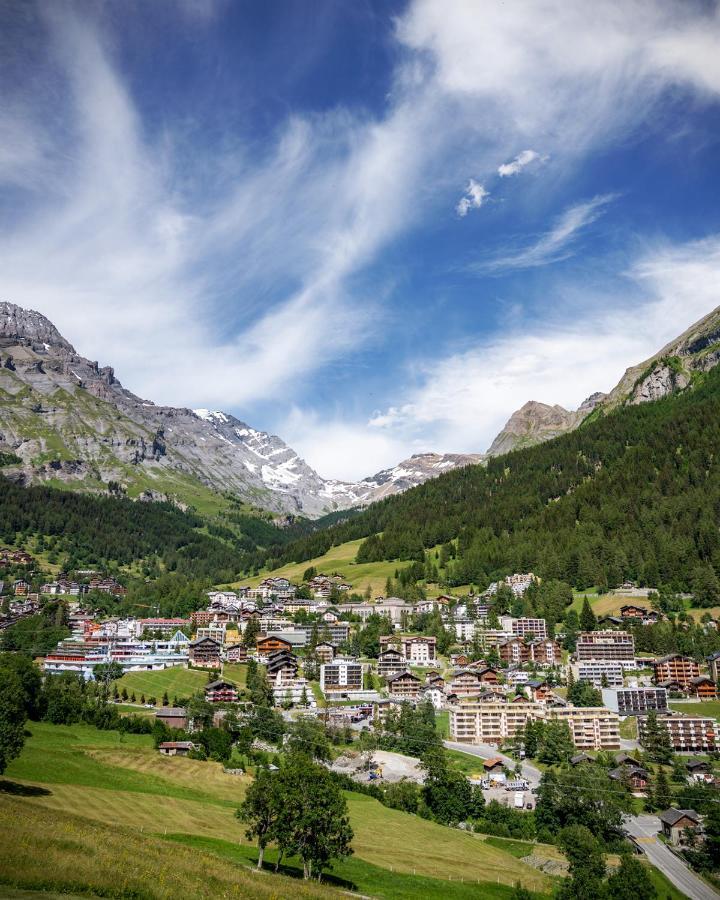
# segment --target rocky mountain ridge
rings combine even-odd
[[[533,401],[527,403],[512,415],[489,449],[487,456],[494,456],[545,441],[578,427],[591,413],[602,414],[622,404],[637,404],[661,399],[686,388],[692,384],[693,378],[711,369],[720,362],[720,307],[717,307],[650,358],[639,364],[628,368],[619,382],[609,394],[595,393],[574,411]]]
[[[197,505],[207,499],[206,494],[229,493],[270,511],[314,516],[366,503],[410,487],[451,468],[476,460],[471,456],[431,454],[407,460],[358,484],[321,478],[296,452],[276,436],[255,429],[228,413],[159,406],[132,394],[117,380],[113,369],[82,357],[43,314],[5,302],[0,303],[0,450],[14,452],[23,462],[4,473],[24,482],[57,482],[88,490],[120,490],[145,499],[169,499]]]

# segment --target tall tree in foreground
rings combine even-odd
[[[315,872],[320,879],[324,868],[328,867],[333,859],[346,857],[352,854],[351,842],[354,836],[349,820],[347,803],[332,774],[324,767],[312,762],[309,756],[299,753],[292,753],[278,775],[277,789],[282,800],[283,808],[276,836],[280,851],[286,854],[298,855],[303,862],[304,878],[311,878]]]
[[[250,840],[257,839],[258,847],[258,855],[257,868],[262,870],[265,849],[272,837],[282,807],[277,791],[275,776],[266,769],[260,769],[255,779],[248,789],[244,800],[241,806],[236,812],[236,817],[247,824],[246,837]]]
[[[24,729],[26,717],[26,698],[22,683],[18,674],[10,668],[2,667],[0,671],[0,775],[4,772],[9,762],[19,755],[24,744]]]

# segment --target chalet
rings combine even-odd
[[[692,781],[713,783],[714,779],[711,765],[706,761],[698,759],[690,759],[686,762],[685,766]]]
[[[172,728],[184,730],[187,728],[188,724],[187,712],[185,708],[171,707],[165,707],[158,709],[155,713],[155,719]]]
[[[536,681],[528,681],[524,688],[527,698],[535,702],[547,702],[553,694],[552,689],[546,681]]]
[[[225,652],[225,658],[228,663],[246,663],[248,660],[248,653],[246,645],[240,641],[227,646]]]
[[[692,679],[696,678],[700,675],[698,663],[691,658],[680,654],[671,654],[654,660],[653,664],[654,671],[653,679],[657,685],[669,680],[678,681],[686,689]]]
[[[441,690],[445,690],[445,680],[441,675],[434,673],[429,673],[429,675],[426,675],[426,683],[430,686],[436,687]]]
[[[14,582],[13,587],[13,592],[15,596],[23,596],[27,594],[30,590],[30,584],[23,579],[19,579]]]
[[[256,648],[258,656],[268,657],[272,653],[281,650],[291,651],[293,646],[291,642],[277,635],[264,635],[258,637],[256,641]]]
[[[325,641],[316,644],[315,653],[322,663],[328,663],[332,662],[336,654],[336,647],[331,642]]]
[[[500,680],[500,676],[498,671],[491,667],[483,667],[474,670],[479,677],[481,682],[486,685],[498,685]]]
[[[214,639],[209,637],[205,637],[191,641],[189,647],[189,660],[193,665],[206,668],[219,668],[221,663],[221,657],[222,647],[221,643]]]
[[[637,768],[641,768],[641,765],[639,761],[628,754],[624,752],[618,752],[614,758],[615,762],[618,767],[629,766]]]
[[[192,751],[196,749],[196,745],[192,742],[188,741],[168,741],[159,744],[158,749],[161,754],[168,756],[186,756]]]
[[[233,683],[222,680],[216,680],[206,685],[205,690],[205,701],[212,703],[236,703],[239,698],[237,687]]]
[[[663,688],[669,696],[677,695],[681,695],[685,696],[687,693],[685,685],[674,679],[669,679],[658,683],[658,687]]]
[[[322,614],[321,619],[324,623],[331,623],[333,624],[339,622],[339,615],[333,610],[329,609]]]
[[[402,654],[398,649],[390,648],[379,653],[377,667],[379,675],[386,678],[391,677],[404,671],[406,663]]]
[[[335,658],[332,663],[320,665],[320,685],[323,693],[333,692],[344,693],[362,691],[364,677],[363,664],[351,659]]]
[[[414,675],[409,670],[388,679],[388,690],[390,695],[414,700],[418,698],[423,683]]]
[[[282,649],[273,652],[268,656],[266,665],[268,677],[275,678],[281,671],[286,676],[296,677],[298,669],[298,658],[287,649]]]
[[[594,761],[593,757],[586,753],[580,753],[571,757],[569,761],[573,767],[586,763],[593,763]]]
[[[459,697],[477,697],[483,690],[483,683],[479,672],[464,669],[462,670],[456,670],[453,675],[449,690]]]
[[[701,827],[701,817],[693,810],[671,808],[659,814],[663,835],[675,846],[682,844],[687,829],[697,833]]]
[[[495,757],[483,761],[483,770],[487,775],[504,773],[505,764],[501,757]]]
[[[646,618],[648,614],[647,608],[630,604],[627,604],[620,607],[620,617],[623,619],[638,619],[642,620]]]
[[[467,667],[470,662],[469,658],[466,654],[461,653],[457,654],[452,654],[450,658],[451,664],[456,667],[461,668]]]
[[[647,790],[649,780],[649,776],[647,771],[641,767],[623,765],[608,772],[610,779],[628,785],[632,791],[639,792],[643,792]]]
[[[709,676],[700,675],[690,679],[687,688],[690,695],[696,697],[701,700],[708,700],[717,698],[717,691],[716,684]]]

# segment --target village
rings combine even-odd
[[[687,784],[718,785],[718,724],[714,715],[697,713],[699,704],[716,700],[720,651],[701,662],[677,653],[658,657],[637,653],[630,626],[655,623],[661,614],[639,603],[625,602],[616,616],[601,617],[594,630],[579,632],[573,653],[564,649],[562,631],[552,634],[545,619],[494,614],[495,583],[481,595],[456,598],[446,594],[413,603],[394,596],[348,601],[350,589],[340,574],[314,575],[301,586],[279,577],[266,578],[255,587],[208,591],[202,606],[186,618],[104,616],[85,609],[84,598],[92,590],[123,597],[124,587],[112,578],[93,572],[78,572],[32,589],[27,577],[6,583],[0,627],[9,627],[60,597],[70,635],[37,661],[47,675],[74,673],[87,682],[112,678],[112,700],[126,710],[149,709],[164,731],[156,752],[169,756],[193,756],[203,749],[193,738],[204,722],[192,712],[202,700],[216,729],[253,714],[247,672],[259,673],[269,689],[269,704],[288,724],[311,720],[333,735],[343,734],[343,745],[329,765],[359,783],[424,782],[418,758],[380,748],[387,723],[406,709],[430,708],[452,757],[466,761],[459,769],[486,798],[521,812],[534,809],[542,773],[530,744],[532,730],[559,727],[571,742],[565,759],[574,770],[599,757],[610,761],[610,778],[626,787],[635,798],[647,798],[656,779],[649,764],[660,732],[667,759],[676,758],[675,770]],[[184,669],[206,672],[206,683],[194,697],[127,693],[122,684],[127,675]],[[703,834],[703,817],[691,808],[654,808],[658,829],[672,846],[694,846]],[[536,579],[530,573],[509,576],[502,584],[520,597]],[[431,621],[442,626],[442,635],[417,632],[413,626]],[[32,565],[31,557],[6,558],[6,565]],[[374,648],[359,638],[374,628]],[[255,746],[273,751],[273,741],[264,740]]]

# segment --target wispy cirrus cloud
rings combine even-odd
[[[384,106],[372,111],[341,103],[331,109],[284,109],[262,142],[234,116],[209,137],[190,117],[134,93],[152,87],[122,66],[157,49],[151,40],[127,53],[117,51],[123,39],[100,7],[67,1],[57,13],[51,4],[2,3],[0,15],[18,13],[14,26],[0,31],[0,88],[3,94],[0,182],[14,192],[1,218],[0,245],[3,297],[49,314],[85,354],[111,362],[131,388],[160,402],[235,409],[267,401],[296,403],[309,379],[354,354],[391,339],[384,328],[386,305],[356,286],[397,237],[444,215],[467,171],[475,173],[457,214],[483,207],[499,159],[520,166],[518,147],[539,147],[561,166],[628,134],[648,120],[668,90],[680,88],[702,102],[720,94],[718,9],[692,0],[678,5],[660,0],[611,0],[590,6],[557,0],[456,4],[450,16],[440,0],[413,0],[395,22],[395,59]],[[562,258],[604,209],[608,198],[597,198],[567,208],[545,235],[505,256],[504,266],[521,270]],[[196,28],[199,15],[210,35],[231,3],[183,0],[185,27]],[[23,72],[18,35],[31,19],[34,42]],[[353,430],[334,430],[339,457]],[[214,77],[222,77],[210,43],[206,62]],[[398,442],[376,443],[377,452],[397,452]],[[387,397],[382,406],[401,408],[407,403]],[[425,448],[436,436],[431,421],[427,424]],[[162,126],[146,110],[163,109]],[[402,437],[410,450],[423,436]],[[127,15],[142,15],[143,4],[135,4]],[[460,430],[452,436],[456,449],[464,437]]]
[[[573,246],[582,232],[603,215],[605,208],[618,196],[614,194],[605,194],[571,206],[563,211],[549,230],[543,234],[533,243],[513,253],[501,254],[470,265],[468,269],[477,273],[488,274],[498,274],[513,270],[525,269],[548,265],[569,258],[574,252]]]

